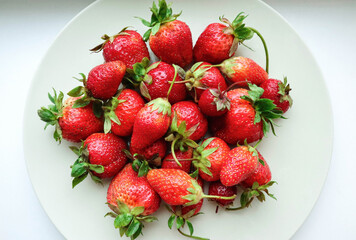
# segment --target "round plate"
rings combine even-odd
[[[255,201],[250,208],[235,212],[227,212],[222,209],[215,215],[215,203],[206,200],[202,210],[205,214],[192,219],[195,229],[195,235],[216,239],[288,239],[293,235],[307,217],[318,197],[327,174],[332,148],[332,116],[327,91],[320,70],[310,52],[301,39],[288,23],[276,12],[264,3],[256,0],[247,1],[239,0],[221,0],[218,5],[215,1],[204,1],[204,7],[199,1],[181,0],[173,4],[174,12],[184,11],[180,18],[190,26],[194,42],[209,23],[217,22],[219,16],[223,15],[232,20],[241,10],[249,15],[246,21],[247,25],[256,28],[265,36],[270,52],[270,77],[281,79],[286,75],[293,89],[291,93],[295,104],[285,116],[289,119],[277,121],[277,136],[269,134],[260,145],[259,149],[271,167],[273,179],[279,183],[271,188],[278,200],[268,199],[263,203]],[[71,186],[70,167],[77,157],[67,148],[72,144],[65,141],[60,145],[56,144],[52,137],[53,129],[43,130],[44,124],[37,116],[37,109],[48,105],[47,92],[52,92],[52,87],[65,93],[80,83],[71,78],[81,72],[87,74],[91,68],[103,62],[102,54],[90,54],[88,50],[101,42],[100,37],[105,33],[113,35],[126,26],[134,26],[142,35],[146,29],[135,16],[150,19],[149,8],[153,1],[129,1],[103,0],[92,4],[71,21],[59,35],[45,56],[32,82],[25,111],[24,134],[24,148],[29,174],[34,188],[43,207],[60,232],[68,239],[119,239],[119,231],[113,227],[113,218],[103,216],[110,210],[105,203],[108,181],[103,188],[87,179],[73,190]],[[147,224],[144,230],[144,240],[155,239],[160,235],[167,239],[182,239],[178,232],[167,227],[168,214],[163,206],[155,215],[159,218],[159,222]],[[244,42],[255,51],[252,51],[243,46],[238,47],[237,55],[248,56],[264,67],[264,54],[261,42],[256,35],[252,40]]]

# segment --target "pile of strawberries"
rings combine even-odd
[[[205,240],[192,234],[194,230],[189,218],[199,213],[205,198],[209,198],[221,206],[229,206],[225,210],[238,210],[248,207],[255,198],[262,202],[266,194],[274,198],[267,190],[273,183],[269,166],[256,148],[270,127],[274,133],[274,120],[282,117],[292,103],[289,93],[290,88],[286,81],[268,79],[268,53],[266,43],[259,32],[243,23],[246,17],[242,12],[231,22],[222,16],[221,22],[208,25],[199,37],[193,49],[191,30],[187,24],[176,19],[181,14],[174,14],[164,0],[159,0],[158,8],[153,2],[151,21],[141,20],[149,29],[142,37],[138,32],[125,28],[114,36],[103,35],[104,42],[91,50],[95,52],[102,51],[106,63],[94,67],[86,77],[83,73],[79,80],[83,84],[68,92],[69,97],[63,103],[64,93],[47,94],[52,104],[38,110],[39,117],[49,125],[55,126],[54,139],[60,143],[62,139],[83,144],[71,148],[78,158],[71,167],[72,184],[73,188],[89,175],[98,184],[105,178],[113,178],[107,191],[107,203],[113,212],[106,214],[115,218],[114,226],[120,230],[120,234],[135,239],[141,234],[145,223],[157,220],[152,214],[157,211],[163,199],[172,214],[167,224],[171,229],[174,223],[179,232],[185,236]],[[266,68],[264,69],[251,59],[242,56],[234,57],[237,47],[256,34],[263,41],[266,57]],[[149,52],[145,43],[148,39],[152,52],[161,60],[151,64]],[[240,204],[236,207],[230,207],[238,193],[240,197]],[[203,182],[209,182],[209,196],[203,192]],[[188,226],[189,234],[183,231],[183,226]],[[253,146],[248,144],[258,142]]]

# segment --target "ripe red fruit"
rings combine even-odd
[[[145,159],[150,160],[154,158],[155,157],[159,157],[162,159],[166,156],[167,146],[167,144],[165,140],[163,139],[159,139],[151,145],[145,148],[141,149],[137,149],[131,146],[130,147],[130,151],[132,155],[136,154],[136,153],[143,156]]]
[[[199,169],[199,173],[200,177],[206,181],[216,181],[220,179],[220,174],[221,168],[226,157],[230,150],[230,147],[220,138],[213,137],[205,140],[194,152],[194,159],[193,163],[195,167]]]
[[[248,178],[256,169],[259,163],[257,151],[253,147],[249,146],[242,146],[234,148],[230,151],[226,157],[221,169],[220,176],[220,180],[223,185],[228,186],[233,186],[238,184]]]
[[[174,118],[177,118],[177,126],[180,126],[183,121],[185,122],[187,131],[193,127],[195,128],[194,132],[189,136],[189,139],[194,140],[192,141],[198,140],[203,137],[208,129],[208,122],[207,120],[201,112],[198,106],[198,105],[191,101],[182,101],[177,103],[175,103],[172,107],[172,111],[171,120],[172,122]]]
[[[268,73],[261,67],[255,62],[251,59],[244,57],[234,57],[224,61],[220,65],[220,69],[225,76],[231,81],[237,83],[242,87],[247,87],[249,83],[258,85],[258,86],[268,79]]]
[[[213,198],[218,196],[212,196],[204,194],[202,189],[199,185],[196,180],[192,178],[189,174],[181,170],[177,169],[151,169],[147,175],[147,179],[149,183],[165,202],[170,205],[183,205],[187,206],[196,204],[203,198]],[[227,198],[223,197],[217,197],[224,199],[231,199],[235,197],[236,196]]]
[[[269,167],[267,163],[261,154],[260,154],[257,150],[258,154],[259,161],[263,161],[263,164],[259,163],[257,167],[253,173],[240,184],[244,186],[245,187],[252,188],[253,184],[256,182],[261,186],[266,184],[271,181],[271,172]]]
[[[152,188],[145,177],[138,177],[138,175],[132,168],[132,164],[127,164],[116,176],[110,183],[107,193],[107,200],[109,207],[115,212],[106,214],[115,218],[114,224],[115,228],[120,228],[120,233],[125,234],[133,239],[137,238],[141,232],[143,227],[143,222],[151,222],[158,219],[149,215],[157,211],[160,204],[160,199],[157,193]]]
[[[123,62],[126,66],[126,67],[131,69],[136,62],[141,62],[146,56],[149,60],[149,53],[146,44],[143,40],[141,35],[137,32],[133,30],[127,30],[127,26],[117,34],[113,36],[104,35],[100,38],[105,42],[90,50],[94,52],[99,52],[103,49],[103,56],[106,62],[116,61],[119,60]]]
[[[58,96],[54,89],[54,96],[48,94],[49,98],[53,104],[48,106],[48,108],[43,107],[38,110],[38,114],[42,121],[46,122],[46,126],[51,125],[55,126],[55,130],[53,136],[57,142],[61,142],[62,138],[69,141],[75,142],[79,142],[86,139],[90,135],[94,133],[103,131],[103,122],[102,118],[97,118],[93,111],[93,107],[91,103],[85,107],[77,108],[73,108],[74,103],[78,98],[69,97],[64,103],[62,103],[64,94],[61,91]]]
[[[193,65],[190,70],[186,72],[185,76],[185,80],[187,88],[195,99],[197,101],[199,100],[201,95],[205,89],[211,88],[215,88],[219,89],[223,91],[227,89],[227,85],[223,76],[217,67],[213,67],[210,63],[204,62],[198,62]]]
[[[105,100],[109,99],[114,96],[117,91],[120,84],[125,74],[126,68],[125,64],[120,61],[115,61],[113,62],[108,62],[97,66],[92,69],[88,74],[88,78],[84,84],[94,98]]]
[[[259,86],[265,90],[260,98],[264,98],[271,99],[275,105],[285,113],[293,103],[291,96],[290,97],[289,93],[291,90],[290,86],[287,82],[287,78],[285,77],[283,82],[279,80],[273,79],[269,79],[263,82],[263,83]]]
[[[198,103],[199,107],[201,110],[205,115],[215,117],[220,116],[226,113],[230,108],[231,104],[226,92],[222,92],[218,89],[214,88],[211,88],[204,91],[201,96]]]
[[[112,106],[108,107],[108,112],[103,115],[110,120],[106,120],[106,124],[111,124],[111,132],[119,136],[126,137],[132,134],[134,122],[138,112],[144,107],[145,103],[141,96],[133,90],[129,89],[125,89],[120,92],[119,96],[111,100],[111,105]],[[107,133],[110,129],[110,125],[106,131]]]
[[[193,55],[192,48],[192,36],[188,25],[181,21],[175,19],[181,14],[176,14],[172,15],[172,9],[168,7],[164,0],[160,0],[158,8],[153,1],[153,7],[151,8],[152,14],[151,22],[141,19],[142,23],[146,26],[151,28],[144,33],[144,39],[145,41],[149,40],[150,47],[154,54],[161,60],[170,64],[176,64],[182,67],[184,67],[191,63]]]
[[[165,135],[170,125],[171,107],[170,103],[166,99],[158,98],[151,101],[144,106],[138,113],[135,120],[133,128],[133,133],[131,139],[131,144],[132,148],[139,149],[146,148]]]
[[[169,94],[168,99],[170,103],[173,103],[181,101],[185,99],[187,94],[186,89],[184,83],[178,83],[183,81],[178,73],[178,66],[174,65],[173,66],[164,62],[156,62],[149,66],[149,61],[146,57],[142,62],[134,64],[133,70],[129,69],[127,71],[129,74],[129,83],[135,87],[139,87],[141,93],[145,98],[146,100],[150,100],[155,99],[160,97],[165,98]],[[172,83],[174,80],[174,84]]]
[[[225,24],[217,23],[213,23],[207,26],[207,27],[199,37],[194,47],[193,52],[195,61],[204,61],[209,62],[215,64],[219,63],[228,58],[234,55],[237,49],[238,45],[244,41],[252,38],[255,30],[244,25],[243,20],[248,16],[242,15],[244,13],[239,13],[232,23],[225,18],[221,17],[219,19]],[[228,26],[224,25],[228,24]]]
[[[216,182],[211,182],[209,186],[209,195],[225,196],[227,197],[235,195],[235,197],[237,193],[237,189],[236,186],[232,186],[228,187],[222,184],[222,183],[218,181]],[[211,199],[217,202],[220,206],[225,206],[229,205],[233,203],[234,199],[229,200],[215,199]]]
[[[178,165],[171,153],[166,156],[162,162],[162,164],[161,168],[164,169],[178,169],[183,170],[183,171],[188,173],[190,172],[193,154],[193,150],[192,148],[188,148],[188,150],[183,152],[179,150],[177,150],[175,151],[175,155],[181,165],[181,166]]]

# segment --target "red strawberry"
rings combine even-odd
[[[199,173],[200,177],[207,181],[216,181],[220,179],[220,174],[221,168],[226,157],[230,150],[230,148],[222,139],[213,137],[205,140],[194,152],[194,159],[193,163],[195,167],[199,169]]]
[[[58,96],[54,89],[54,95],[52,96],[48,94],[49,98],[53,104],[48,106],[48,108],[43,107],[38,110],[38,114],[42,121],[46,122],[46,126],[51,125],[55,126],[55,131],[53,135],[56,141],[61,142],[62,138],[74,142],[79,142],[86,139],[90,135],[94,133],[103,131],[103,120],[96,117],[93,111],[93,107],[91,103],[85,107],[77,108],[73,108],[74,102],[79,99],[71,97],[66,100],[63,105],[63,95],[62,91]]]
[[[264,93],[262,94],[261,98],[264,98],[271,99],[275,105],[285,113],[289,108],[292,104],[292,99],[289,94],[291,90],[290,86],[287,82],[287,78],[285,77],[283,82],[279,80],[273,79],[269,79],[263,82],[260,86],[260,87],[264,89]]]
[[[178,165],[174,159],[172,153],[168,154],[164,159],[161,167],[164,169],[179,169],[184,171],[188,173],[190,172],[193,154],[193,150],[192,148],[188,148],[188,150],[183,152],[178,150],[175,151],[175,155],[181,165],[181,166]]]
[[[186,125],[186,129],[188,130],[192,128],[193,127],[195,128],[194,132],[189,136],[189,139],[194,140],[198,140],[204,136],[208,128],[208,124],[207,120],[201,112],[198,106],[198,105],[193,102],[189,101],[182,101],[177,103],[172,106],[172,114],[171,118],[172,122],[175,117],[177,118],[177,125],[179,126],[184,121]]]
[[[252,188],[253,184],[256,182],[261,186],[266,184],[271,181],[271,172],[269,167],[267,163],[261,154],[257,151],[258,153],[258,157],[260,161],[263,161],[263,164],[259,163],[258,166],[252,174],[246,179],[241,183],[244,187],[247,187]]]
[[[170,103],[166,99],[158,98],[151,101],[144,106],[138,113],[135,119],[133,129],[133,133],[131,139],[131,144],[132,148],[139,149],[146,148],[165,135],[170,125],[171,107]]]
[[[165,140],[163,139],[159,139],[151,145],[145,148],[141,149],[135,149],[131,144],[130,149],[130,151],[132,155],[136,154],[136,153],[143,156],[145,159],[149,160],[154,158],[155,157],[159,157],[162,159],[166,156],[167,146],[167,144]]]
[[[224,61],[220,65],[220,69],[225,76],[231,81],[237,83],[242,87],[247,87],[249,83],[258,85],[258,86],[268,79],[268,73],[261,67],[255,62],[251,59],[244,57],[234,57]]]
[[[142,36],[146,42],[149,39],[150,48],[157,57],[163,61],[172,64],[176,64],[182,67],[184,67],[191,63],[193,54],[192,49],[192,37],[191,32],[187,24],[176,19],[181,14],[176,14],[172,15],[172,9],[167,6],[165,0],[159,0],[159,9],[153,1],[151,22],[141,19],[142,23],[146,26],[151,28]]]
[[[215,117],[220,116],[226,113],[230,108],[231,104],[226,92],[224,91],[222,92],[218,89],[214,88],[210,88],[210,89],[205,90],[201,96],[198,103],[199,107],[201,110],[205,115]]]
[[[247,95],[241,96],[247,90],[237,89],[229,91],[227,95],[231,102],[231,106],[230,111],[220,117],[212,118],[210,123],[211,129],[216,137],[220,137],[229,144],[234,144],[238,143],[242,145],[245,140],[249,143],[259,140],[269,131],[270,125],[274,134],[273,119],[280,118],[282,117],[282,111],[276,109],[276,107],[270,99],[262,99],[260,98],[264,90],[254,85],[249,84],[250,90]]]
[[[72,184],[73,188],[87,177],[89,173],[94,181],[100,183],[102,178],[110,178],[117,174],[124,166],[127,160],[126,156],[123,151],[123,150],[127,148],[125,141],[111,133],[106,134],[102,133],[94,133],[87,138],[80,148],[72,146],[71,148],[78,156],[78,158],[72,167],[71,176],[74,177]]]
[[[123,89],[119,94],[119,96],[112,98],[108,104],[110,106],[104,106],[104,110],[105,122],[104,126],[105,134],[111,130],[115,134],[119,136],[126,137],[132,134],[134,122],[137,114],[140,110],[144,107],[145,103],[141,96],[133,90],[129,89]]]
[[[218,181],[216,182],[211,182],[209,186],[209,195],[225,196],[227,197],[235,195],[235,197],[237,193],[237,189],[236,186],[232,186],[228,187],[222,184],[222,183]],[[227,200],[217,199],[213,199],[211,200],[215,200],[218,204],[222,206],[226,206],[232,204],[234,200],[235,199]]]
[[[264,45],[266,53],[267,53],[266,45],[261,35],[254,29],[249,27],[245,27],[243,21],[247,16],[243,15],[243,13],[239,13],[232,23],[227,19],[223,17],[218,18],[224,23],[229,25],[227,26],[220,23],[213,23],[207,26],[207,27],[199,37],[194,47],[193,52],[195,61],[206,61],[215,64],[219,63],[228,58],[234,55],[237,49],[239,44],[243,43],[244,41],[252,38],[255,31],[261,39]]]
[[[193,178],[187,173],[181,170],[177,169],[151,169],[147,175],[147,179],[149,183],[153,188],[167,204],[172,205],[182,205],[187,206],[196,204],[203,198],[213,198],[217,197],[223,199],[232,199],[232,197],[227,197],[229,198],[215,196],[205,195],[202,189],[194,178]]]
[[[175,103],[181,101],[185,99],[187,94],[186,89],[184,83],[178,83],[182,81],[182,80],[178,72],[178,67],[175,65],[171,65],[164,62],[157,62],[149,66],[149,61],[146,57],[141,63],[134,64],[133,70],[128,70],[130,77],[131,84],[137,87],[139,86],[140,92],[144,96],[146,100],[150,100],[155,99],[161,97],[167,97],[169,91],[168,99],[170,103]],[[173,81],[177,83],[172,83]]]
[[[169,210],[172,214],[168,221],[168,225],[171,230],[175,219],[176,221],[176,226],[177,230],[183,235],[188,236],[182,232],[181,228],[183,228],[187,224],[190,232],[190,236],[189,237],[197,239],[206,239],[193,236],[194,229],[192,224],[188,219],[194,216],[199,213],[201,208],[203,204],[203,197],[198,203],[193,205],[187,206],[176,206],[178,205],[171,206],[171,209],[168,208]],[[203,179],[199,178],[196,180],[200,187],[203,188]]]
[[[146,177],[138,177],[137,173],[132,168],[132,164],[127,164],[116,176],[110,183],[107,193],[107,201],[110,208],[116,213],[110,213],[106,214],[115,218],[114,224],[115,228],[120,228],[120,233],[125,234],[133,239],[138,237],[143,227],[143,222],[151,222],[157,218],[148,216],[158,210],[160,203],[160,199],[158,195],[148,183]]]
[[[228,186],[233,186],[238,184],[248,178],[256,169],[258,165],[258,156],[257,152],[254,147],[248,146],[241,146],[235,148],[230,151],[226,157],[221,169],[220,176],[220,180],[223,185]]]
[[[227,85],[223,76],[217,67],[213,67],[210,63],[204,62],[198,62],[193,65],[190,70],[185,73],[185,79],[186,85],[188,89],[192,94],[196,101],[198,101],[204,90],[210,88],[216,88],[222,90],[220,91],[224,91],[227,89]]]
[[[131,30],[127,30],[127,26],[117,34],[113,36],[104,35],[101,37],[104,42],[90,50],[94,52],[99,52],[103,49],[103,56],[106,62],[116,61],[119,60],[123,62],[126,66],[126,67],[131,69],[136,62],[141,62],[146,56],[149,60],[149,54],[148,49],[140,34],[135,31]]]

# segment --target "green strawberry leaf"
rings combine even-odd
[[[178,229],[182,227],[185,221],[181,216],[178,216],[176,220],[176,228]]]
[[[137,216],[143,213],[145,209],[143,206],[138,206],[140,207],[136,207],[131,210],[131,214],[135,216]]]
[[[71,96],[72,97],[77,97],[82,96],[85,92],[85,87],[81,86],[77,86],[67,93],[67,95]]]
[[[138,220],[134,218],[133,221],[131,221],[130,225],[129,225],[127,230],[125,234],[126,234],[127,237],[133,236],[139,229],[141,224]]]
[[[88,164],[86,163],[80,162],[78,163],[73,165],[72,167],[71,176],[74,177],[78,177],[82,175],[88,171],[88,167],[87,169]]]
[[[72,108],[81,108],[86,106],[90,104],[91,100],[87,98],[83,97],[81,98],[76,100],[73,105]]]
[[[133,215],[129,213],[124,213],[119,215],[115,218],[114,223],[115,228],[119,228],[128,226],[132,220],[133,219]]]
[[[89,168],[90,170],[99,174],[103,173],[105,169],[102,165],[89,164]]]
[[[76,186],[86,178],[88,174],[88,172],[85,172],[83,175],[76,177],[72,180],[72,188],[74,188]]]
[[[173,224],[176,217],[175,213],[174,215],[173,213],[168,220],[168,226],[171,230],[173,225]]]
[[[194,229],[192,223],[190,221],[186,220],[186,223],[189,229],[190,235],[192,236],[194,232]]]

